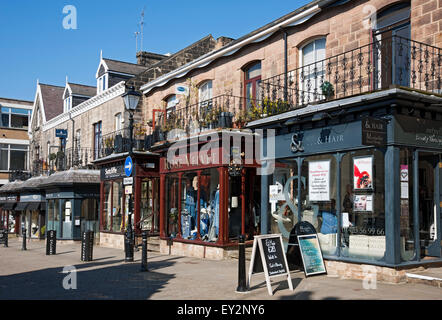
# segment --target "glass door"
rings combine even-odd
[[[61,219],[62,225],[62,238],[65,239],[72,239],[72,209],[73,209],[72,204],[73,202],[69,200],[61,200],[62,220]]]
[[[94,231],[94,239],[99,239],[99,214],[98,203],[97,199],[91,198],[87,199],[83,199],[81,206],[81,233],[88,231]]]
[[[419,152],[418,185],[418,202],[419,220],[418,227],[420,243],[420,258],[423,259],[427,257],[441,257],[440,230],[440,205],[442,199],[440,193],[440,170],[442,166],[442,159],[440,154],[425,152]]]

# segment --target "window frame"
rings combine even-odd
[[[259,88],[259,84],[262,80],[262,62],[263,61],[259,60],[257,61],[253,61],[246,65],[243,69],[243,78],[244,82],[243,91],[245,102],[245,106],[249,109],[249,105],[248,101],[249,97],[247,95],[247,86],[252,83],[252,100],[258,100],[259,97],[257,96]],[[247,73],[255,66],[259,64],[260,66],[260,75],[249,79],[247,79]]]
[[[0,172],[8,172],[12,170],[21,170],[26,172],[29,171],[29,145],[23,144],[13,144],[4,143],[0,144],[0,151],[6,151],[7,153],[7,169],[0,169]],[[25,160],[24,158],[25,168],[23,169],[11,169],[11,151],[22,152],[25,154]],[[14,148],[10,146],[18,146],[23,147],[22,149],[18,148]],[[7,145],[7,148],[3,147]]]

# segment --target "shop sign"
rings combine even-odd
[[[353,159],[354,167],[353,176],[354,174],[354,190],[369,190],[373,189],[373,159],[372,155],[367,157],[357,157]]]
[[[442,148],[442,122],[432,120],[413,117],[402,115],[396,115],[397,123],[395,127],[395,139],[399,142],[411,145],[433,147]]]
[[[309,201],[330,201],[330,160],[325,161],[313,161],[309,162]]]
[[[401,199],[409,199],[409,174],[408,165],[401,165]]]
[[[133,185],[133,177],[128,177],[130,178],[125,178],[123,179],[123,183],[125,186],[129,185]]]
[[[283,249],[282,234],[274,234],[269,235],[255,236],[254,241],[248,279],[248,287],[250,287],[251,279],[252,275],[257,274],[264,273],[266,280],[269,295],[273,295],[270,279],[274,277],[286,276],[289,287],[293,292],[293,287],[291,279],[285,251]]]
[[[7,201],[10,202],[18,202],[18,197],[16,196],[7,196]]]
[[[56,129],[56,137],[66,139],[68,136],[68,131],[64,129]]]
[[[106,168],[102,168],[101,171],[101,179],[102,181],[107,180],[111,180],[115,179],[124,178],[126,177],[125,171],[123,167],[124,166],[113,166],[115,167]]]
[[[303,263],[305,275],[308,276],[327,273],[323,259],[322,252],[319,243],[317,234],[312,235],[302,235],[298,236],[298,241]]]
[[[382,147],[386,145],[387,139],[387,122],[384,120],[371,117],[367,117],[362,120],[362,145],[371,146]]]
[[[40,202],[45,201],[44,197],[41,195],[22,195],[20,199],[21,202]]]
[[[0,202],[6,202],[7,201],[7,197],[0,197]]]

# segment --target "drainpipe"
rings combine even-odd
[[[282,32],[283,32],[284,48],[284,101],[288,101],[288,43],[287,36],[288,36],[287,32],[285,28],[281,28]]]
[[[71,162],[71,166],[73,166],[74,154],[73,155],[75,148],[75,120],[73,120],[72,115],[69,111],[69,118],[72,122],[72,147]]]

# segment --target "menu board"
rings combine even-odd
[[[283,249],[282,235],[278,234],[270,235],[255,236],[249,272],[248,283],[250,287],[251,277],[252,275],[264,272],[266,279],[268,290],[270,295],[274,295],[271,287],[270,278],[280,276],[286,276],[289,284],[289,288],[293,291],[293,287],[290,276],[289,270],[285,253]]]
[[[326,270],[324,262],[317,235],[306,235],[298,236],[298,241],[303,262],[304,266],[304,270],[306,275],[307,276],[326,273]]]

